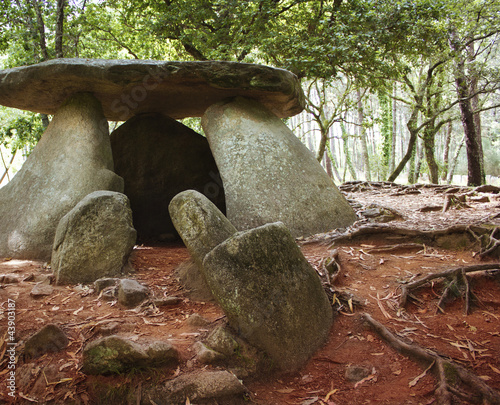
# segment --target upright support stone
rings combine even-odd
[[[311,153],[277,116],[255,101],[239,97],[231,101],[218,103],[210,107],[202,118],[202,124],[223,180],[226,199],[226,215],[237,229],[244,230],[277,221],[283,222],[295,237],[309,235],[351,225],[356,219],[356,215],[346,200]]]
[[[89,93],[80,93],[71,97],[56,113],[40,141],[23,166],[10,183],[0,189],[0,257],[10,257],[30,259],[50,259],[55,232],[60,219],[84,197],[94,191],[98,190],[123,191],[123,180],[113,172],[113,163],[107,122],[104,116],[100,102]]]

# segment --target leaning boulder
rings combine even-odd
[[[268,354],[278,368],[285,371],[292,371],[302,366],[317,349],[326,341],[332,321],[332,309],[317,274],[304,257],[287,228],[281,223],[273,223],[235,235],[219,245],[206,255],[203,265],[207,282],[216,300],[224,311],[232,328],[240,333],[247,341]]]
[[[124,179],[124,192],[130,200],[131,207],[134,214],[134,226],[138,233],[138,239],[171,239],[177,235],[168,212],[168,206],[173,197],[180,192],[190,189],[198,190],[206,196],[221,210],[225,211],[224,194],[219,173],[206,138],[173,119],[158,113],[150,113],[133,117],[111,133],[111,143],[116,173]]]
[[[206,197],[202,194],[194,190],[187,190],[176,195],[172,200],[169,206],[169,210],[174,226],[181,237],[193,259],[200,269],[205,255],[218,245],[237,232],[236,228],[232,225],[219,209]]]
[[[86,195],[97,190],[123,191],[123,180],[113,172],[113,163],[108,131],[108,126],[100,104],[91,94],[81,93],[73,96],[58,110],[41,139],[21,169],[7,185],[0,189],[0,257],[9,257],[46,260],[50,258],[56,227],[60,219]]]
[[[305,236],[351,225],[356,219],[356,215],[346,200],[311,153],[277,116],[256,101],[237,97],[234,101],[218,103],[210,107],[202,118],[202,124],[221,175],[225,192],[227,217],[237,229],[244,230],[278,221],[283,222],[290,230],[293,236]]]
[[[58,225],[54,241],[52,257],[52,267],[55,275],[57,284],[91,283],[102,277],[115,277],[121,275],[134,246],[136,239],[136,232],[132,225],[132,214],[127,197],[121,193],[106,191],[97,191],[88,195],[63,217]]]

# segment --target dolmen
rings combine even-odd
[[[86,196],[97,191],[123,192],[129,199],[139,239],[176,237],[168,211],[168,205],[172,197],[183,190],[193,189],[202,193],[220,209],[238,231],[282,221],[293,237],[305,236],[351,225],[357,219],[352,209],[320,165],[280,119],[298,114],[304,108],[304,96],[297,77],[288,71],[259,65],[230,62],[188,62],[125,60],[57,59],[37,64],[0,71],[0,105],[52,115],[52,120],[33,152],[11,182],[0,190],[0,257],[50,260],[58,222]],[[204,136],[191,130],[177,120],[188,117],[201,117]],[[110,137],[108,121],[124,122]]]

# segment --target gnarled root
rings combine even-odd
[[[415,344],[409,344],[397,337],[379,322],[375,320],[368,314],[364,313],[361,318],[367,322],[374,331],[388,344],[398,352],[428,367],[432,365],[430,368],[437,379],[437,387],[435,393],[437,401],[441,405],[452,405],[454,397],[471,402],[479,402],[485,404],[500,404],[500,394],[491,388],[478,377],[459,365],[442,357],[429,349],[423,348]],[[449,381],[452,374],[457,379],[460,384]],[[463,390],[467,387],[469,392]]]
[[[438,309],[443,311],[444,303],[450,292],[453,288],[462,285],[464,286],[465,304],[465,314],[470,313],[470,307],[471,299],[473,296],[466,273],[490,270],[500,270],[500,263],[489,263],[487,264],[481,264],[451,268],[440,272],[428,274],[428,275],[422,278],[401,286],[400,306],[403,307],[406,305],[410,292],[424,285],[432,280],[440,278],[449,280],[449,283],[445,289],[438,303]]]

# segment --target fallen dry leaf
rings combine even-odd
[[[430,369],[434,366],[435,362],[434,360],[427,369],[419,375],[409,382],[409,387],[413,387],[417,384],[419,380],[425,376]]]
[[[331,395],[334,395],[337,391],[338,393],[339,389],[334,389],[329,392],[328,393],[325,397],[323,401],[325,402],[329,402],[328,401]]]
[[[500,370],[499,369],[495,367],[490,364],[488,364],[489,366],[495,373],[500,374]]]

